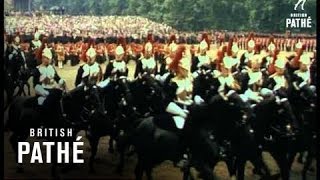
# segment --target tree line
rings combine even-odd
[[[185,31],[198,31],[214,29],[217,30],[240,31],[276,32],[284,32],[288,30],[299,33],[316,33],[316,0],[307,0],[304,7],[305,11],[299,10],[295,11],[294,6],[299,0],[288,0],[284,1],[278,0],[219,0],[215,1],[211,0],[32,0],[33,9],[37,10],[42,6],[45,10],[53,6],[60,6],[65,8],[66,13],[73,15],[94,15],[98,16],[111,15],[136,15],[145,17],[157,22],[163,22],[173,27],[178,30]],[[286,29],[286,18],[290,18],[290,13],[297,13],[295,12],[307,13],[312,19],[312,29]]]

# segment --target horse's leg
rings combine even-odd
[[[12,147],[14,151],[15,155],[15,157],[17,165],[17,171],[18,173],[22,173],[24,171],[23,169],[23,165],[22,163],[18,163],[18,145],[19,139],[20,139],[16,133],[14,133],[11,135],[9,140]]]
[[[114,142],[113,144],[114,140],[114,139],[113,135],[111,135],[109,141],[109,145],[108,152],[110,153],[114,153],[114,144],[113,146]]]
[[[236,161],[235,163],[236,159],[235,161],[234,156],[228,156],[225,160],[225,162],[227,166],[229,173],[230,177],[235,176],[236,174]]]
[[[201,165],[199,170],[200,170],[202,180],[203,179],[212,180],[214,179],[213,170],[214,169],[211,169],[209,165],[205,164],[204,164],[202,165]]]
[[[30,86],[30,85],[27,81],[26,84],[29,97],[30,95],[31,97]]]
[[[312,163],[313,156],[311,152],[309,150],[308,152],[308,156],[307,154],[306,160],[304,164],[304,166],[302,172],[302,179],[305,180],[306,180],[306,176],[307,172],[308,171],[310,166]]]
[[[27,96],[27,93],[26,93],[24,88],[26,84],[25,83],[24,81],[21,85],[22,92],[24,96]]]
[[[286,152],[282,150],[275,150],[275,151],[271,153],[277,163],[279,167],[281,176],[283,180],[289,180],[289,173],[288,160],[286,156]]]
[[[241,157],[239,159],[238,157],[236,162],[237,170],[237,180],[244,180],[244,175],[246,160]]]
[[[126,150],[130,151],[130,141],[127,137],[128,136],[123,136],[123,134],[120,134],[120,137],[119,135],[117,143],[116,145],[117,149],[120,154],[120,159],[119,164],[117,168],[117,172],[120,173],[122,173],[124,166],[125,156],[127,155],[130,156],[127,154],[126,154]],[[132,152],[128,152],[130,153]]]
[[[17,96],[22,96],[23,93],[24,95],[23,87],[21,87],[20,83],[18,86],[18,91],[16,95]]]
[[[89,162],[89,166],[90,170],[88,170],[92,173],[96,172],[95,171],[94,166],[94,162],[98,147],[98,144],[100,137],[95,136],[91,133],[90,132],[89,140],[91,148],[91,154]]]
[[[188,180],[192,178],[191,176],[190,167],[191,169],[190,161],[190,159],[187,164],[183,169],[183,180]]]
[[[250,161],[253,163],[254,167],[253,171],[255,175],[256,174],[257,174],[261,176],[270,176],[269,171],[262,159],[262,156],[261,151],[260,153],[256,158],[252,158]]]
[[[122,174],[124,166],[124,160],[125,156],[124,158],[125,154],[125,149],[124,148],[120,150],[120,158],[119,165],[117,167],[117,173]]]
[[[138,156],[138,160],[137,164],[135,168],[135,172],[136,180],[142,180],[143,174],[144,168],[143,170],[143,165],[141,161],[141,156]]]
[[[144,167],[146,167],[146,172],[147,178],[148,180],[152,180],[153,179],[152,176],[152,171],[153,167],[152,163],[148,163],[150,164]]]
[[[290,152],[288,156],[288,166],[289,170],[290,170],[295,158],[296,154],[296,152]]]

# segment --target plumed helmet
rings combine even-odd
[[[51,60],[52,58],[52,53],[50,49],[48,48],[44,48],[42,51],[42,57],[46,57]]]

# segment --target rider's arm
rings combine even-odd
[[[176,99],[176,92],[177,88],[178,88],[176,83],[175,83],[170,80],[169,82],[165,84],[165,88],[166,96],[164,101],[165,111],[172,114],[180,116],[185,117],[187,116],[186,112],[181,108],[174,102],[174,99]]]
[[[33,83],[35,91],[35,92],[37,95],[46,96],[50,93],[42,87],[40,80],[40,76],[41,76],[40,72],[37,68],[34,70]]]
[[[62,80],[58,74],[55,68],[54,70],[55,72],[54,79],[57,83],[61,84],[62,82],[61,83]]]
[[[106,70],[104,75],[104,79],[106,79],[110,77],[112,72],[113,67],[113,63],[111,62],[107,65]]]
[[[136,78],[139,74],[140,72],[141,74],[142,68],[142,64],[140,60],[138,60],[137,65],[135,71],[134,78]]]
[[[191,71],[192,73],[196,71],[198,69],[197,66],[199,62],[198,58],[199,57],[195,56],[192,58]]]
[[[75,87],[76,87],[81,83],[82,79],[83,71],[84,73],[83,66],[80,66],[77,73],[75,83]]]

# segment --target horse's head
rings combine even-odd
[[[227,102],[233,113],[234,113],[235,117],[239,117],[237,118],[241,121],[236,122],[242,124],[247,124],[248,120],[252,117],[253,113],[249,103],[245,102],[238,93],[232,90],[230,90],[227,94]]]
[[[316,91],[316,87],[311,85],[312,86],[305,84],[307,85],[305,85],[301,88],[300,89],[300,97],[302,101],[303,104],[306,105],[306,109],[309,110],[314,109],[316,105],[316,98],[317,96]]]
[[[97,112],[102,114],[106,114],[106,112],[104,106],[103,99],[100,92],[99,87],[95,85],[93,85],[89,87],[87,96],[86,97],[89,103],[89,106],[91,106],[93,110],[93,111],[97,111]]]
[[[147,103],[156,103],[153,101],[158,101],[158,102],[162,100],[163,94],[162,94],[163,92],[160,86],[156,80],[152,75],[148,74],[144,74],[137,82],[140,89],[139,90],[142,96],[141,98],[145,97],[145,100],[147,100]]]
[[[199,90],[201,92],[198,92],[200,96],[205,98],[203,99],[209,99],[209,97],[211,97],[217,94],[217,88],[215,85],[215,80],[212,74],[212,70],[208,69],[201,68],[201,69],[197,71],[197,75],[194,80],[194,87],[195,91]]]
[[[119,102],[118,102],[120,106],[126,106],[132,103],[132,94],[130,89],[129,80],[128,82],[127,77],[119,77],[114,81],[115,86],[114,88],[117,92],[117,94]]]
[[[275,99],[273,104],[272,102],[272,107],[273,111],[270,115],[271,115],[271,129],[273,129],[276,135],[278,135],[281,137],[292,137],[294,136],[296,131],[295,126],[296,118],[292,110],[291,104],[289,102],[287,98],[282,98],[278,96],[275,96]]]

